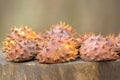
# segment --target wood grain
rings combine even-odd
[[[15,63],[9,62],[5,60],[0,57],[0,80],[120,80],[120,75],[119,77],[120,72],[120,68],[119,70],[120,64],[120,60],[107,62],[86,62],[79,60],[72,62],[67,63],[53,64],[39,64],[38,62],[34,61],[27,62],[21,63]]]

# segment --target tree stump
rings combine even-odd
[[[115,61],[103,62],[86,62],[79,60],[67,63],[51,64],[41,64],[35,61],[26,62],[20,63],[15,63],[9,62],[5,60],[1,57],[0,58],[0,80],[120,80],[120,75],[119,77],[120,71],[120,60]]]

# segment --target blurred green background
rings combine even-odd
[[[11,28],[11,27],[16,26],[26,25],[32,28],[34,31],[39,32],[44,30],[49,27],[53,24],[56,24],[60,22],[61,21],[63,21],[70,25],[74,27],[75,30],[81,33],[88,32],[93,32],[97,33],[100,32],[104,34],[111,33],[118,33],[120,28],[120,0],[0,0],[0,42],[4,40],[6,32],[7,34]],[[0,45],[1,47],[1,42]]]

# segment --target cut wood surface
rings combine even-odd
[[[86,62],[79,60],[67,63],[51,64],[41,64],[36,61],[25,62],[21,63],[15,63],[9,62],[5,60],[1,57],[0,58],[0,80],[120,80],[120,64],[120,60],[115,61],[103,62]]]

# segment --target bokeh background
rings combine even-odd
[[[120,0],[0,0],[0,42],[4,40],[6,33],[8,33],[11,28],[11,27],[16,26],[18,27],[22,25],[26,25],[32,28],[34,31],[39,32],[44,30],[50,27],[52,24],[56,24],[60,22],[61,21],[63,21],[72,26],[76,31],[80,33],[89,32],[93,32],[98,33],[100,32],[104,34],[105,35],[108,33],[115,33],[115,34],[119,33],[120,27]],[[1,47],[1,42],[0,45]]]

